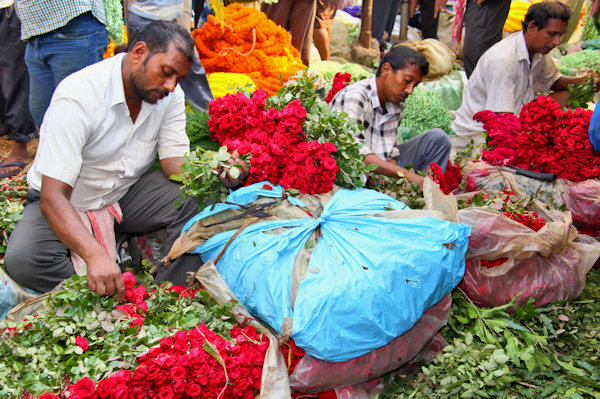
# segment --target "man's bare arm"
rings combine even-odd
[[[89,289],[101,295],[109,294],[119,301],[123,301],[125,297],[125,288],[120,268],[101,245],[85,227],[75,209],[70,202],[72,187],[61,181],[42,175],[42,185],[40,201],[40,207],[53,231],[62,243],[80,256],[87,263],[87,276]]]
[[[368,165],[377,165],[376,173],[391,177],[398,177],[398,172],[402,172],[405,178],[410,182],[414,182],[422,186],[424,179],[423,177],[417,174],[411,172],[399,166],[393,161],[386,161],[380,158],[373,154],[370,154],[365,157],[365,163]]]

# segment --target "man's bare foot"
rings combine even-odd
[[[27,143],[19,143],[15,142],[13,145],[12,150],[8,157],[4,160],[0,166],[0,178],[4,178],[12,176],[18,174],[25,166],[25,165],[31,161],[31,157],[27,150]]]

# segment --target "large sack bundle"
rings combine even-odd
[[[420,41],[413,41],[399,44],[397,45],[407,46],[416,50],[425,56],[429,63],[429,72],[426,76],[427,79],[431,79],[443,76],[450,72],[456,60],[456,55],[450,48],[440,41],[435,39],[425,39]]]
[[[244,211],[231,204],[217,204],[213,210],[207,209],[189,222],[167,258],[191,251],[202,255],[204,260],[218,260],[217,270],[244,306],[255,317],[265,322],[285,338],[293,338],[298,346],[314,357],[328,361],[344,361],[360,356],[388,343],[410,329],[421,317],[424,312],[438,302],[458,284],[463,275],[464,259],[470,228],[464,225],[446,221],[441,212],[408,210],[402,203],[373,190],[337,190],[321,195],[283,196],[282,188],[263,189],[261,183],[238,190],[229,196],[228,202],[252,207],[244,217],[229,220]],[[258,223],[255,205],[271,215]]]
[[[544,202],[558,207],[565,205],[567,210],[571,211],[573,221],[576,226],[600,230],[600,181],[593,179],[576,182],[563,179],[558,179],[553,182],[544,181],[521,175],[508,168],[491,165],[485,162],[468,163],[463,170],[463,176],[464,190],[468,192],[483,190],[502,191],[505,187],[521,195],[533,195]]]
[[[0,319],[7,317],[7,313],[14,307],[26,300],[37,296],[37,293],[23,287],[12,279],[0,268]]]
[[[517,304],[522,305],[534,297],[536,306],[542,306],[548,303],[565,299],[572,299],[580,295],[584,288],[587,274],[600,255],[600,243],[585,235],[578,235],[571,222],[570,211],[562,212],[553,208],[547,209],[540,201],[534,201],[530,209],[536,212],[547,222],[538,232],[494,210],[473,207],[459,210],[460,222],[472,226],[472,234],[466,256],[466,267],[465,274],[460,286],[467,296],[480,306],[489,307],[498,306],[509,302],[518,295]],[[456,197],[460,199],[467,199],[477,193],[466,193]],[[499,261],[500,265],[492,263],[488,261]]]

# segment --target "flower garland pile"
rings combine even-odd
[[[291,44],[291,36],[286,30],[278,26],[263,13],[251,8],[247,8],[237,3],[233,3],[224,8],[224,27],[220,25],[213,15],[209,15],[206,23],[199,29],[194,30],[192,34],[202,63],[208,73],[219,72],[230,72],[246,74],[255,82],[258,88],[266,90],[269,94],[273,94],[298,71],[305,68],[299,57],[299,52]]]
[[[510,165],[537,172],[556,173],[559,177],[576,182],[600,177],[600,153],[595,153],[587,135],[592,112],[584,109],[564,110],[550,97],[540,96],[524,106],[518,118],[511,114],[501,114],[497,115],[490,111],[481,111],[474,115],[474,119],[483,123],[488,136],[488,145],[490,149],[482,153],[482,159],[493,165]]]
[[[279,184],[286,188],[295,188],[301,192],[311,194],[324,193],[332,189],[338,168],[336,162],[330,155],[337,151],[335,145],[327,142],[321,144],[317,141],[307,142],[302,128],[307,114],[299,100],[292,101],[280,111],[274,108],[264,109],[268,94],[263,90],[256,90],[250,99],[242,93],[230,94],[209,103],[209,127],[215,140],[232,152],[236,150],[241,154],[251,153],[250,174],[245,183],[247,185],[266,180],[273,184]]]

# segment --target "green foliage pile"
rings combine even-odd
[[[65,290],[51,293],[44,308],[36,310],[38,317],[28,316],[24,322],[0,321],[0,398],[21,398],[27,393],[37,395],[47,392],[59,392],[66,382],[73,383],[86,376],[94,380],[101,379],[120,369],[135,369],[136,358],[158,344],[159,340],[179,330],[192,329],[200,323],[205,323],[207,327],[227,338],[235,320],[232,310],[234,303],[228,303],[224,306],[218,305],[205,290],[200,290],[192,300],[168,290],[169,284],[157,287],[150,276],[145,277],[150,296],[147,300],[147,310],[143,327],[129,327],[132,320],[123,311],[114,308],[117,304],[112,297],[101,296],[89,290],[86,276],[75,275],[67,281]],[[88,339],[89,347],[85,352],[75,343],[76,335]],[[5,328],[16,328],[16,333]]]
[[[431,364],[410,370],[388,382],[388,388],[378,397],[382,398],[522,398],[600,398],[600,269],[593,269],[588,275],[587,285],[583,294],[575,300],[558,302],[536,309],[531,299],[523,308],[510,304],[494,308],[478,308],[460,292],[453,294],[453,306],[448,324],[442,331],[442,335],[450,342]]]
[[[582,68],[589,68],[593,70],[600,70],[600,52],[589,49],[566,55],[561,58],[558,68],[561,73],[567,75],[576,75],[577,71]]]
[[[418,85],[409,97],[405,100],[405,110],[404,115],[400,124],[400,133],[399,141],[405,141],[419,134],[434,128],[439,128],[450,134],[452,131],[451,126],[452,122],[448,108],[438,93],[432,90],[428,90]]]
[[[350,84],[354,83],[374,75],[374,72],[367,70],[367,68],[355,63],[344,63],[344,64],[334,61],[319,61],[317,62],[311,63],[310,70],[315,73],[325,81],[331,84],[337,72],[350,74],[352,78]]]

